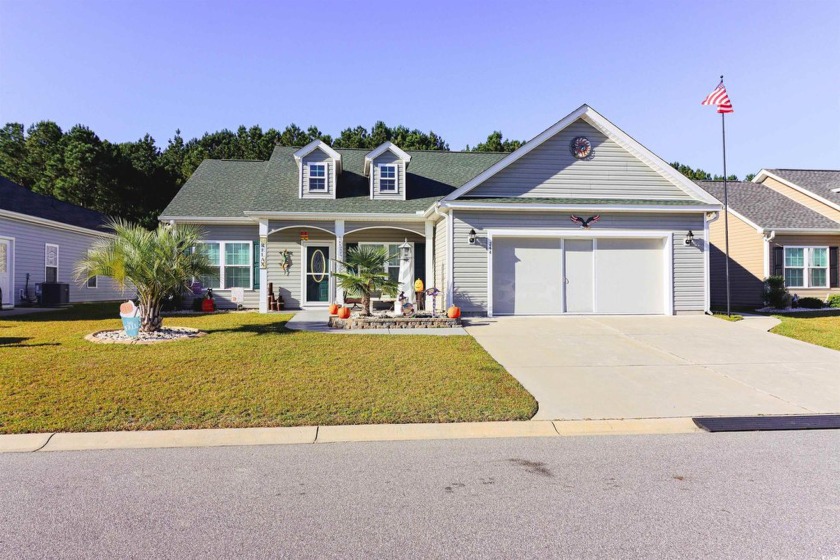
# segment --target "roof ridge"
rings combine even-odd
[[[786,171],[794,171],[817,172],[829,172],[840,173],[840,169],[818,169],[796,168],[767,168],[767,170]]]

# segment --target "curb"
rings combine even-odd
[[[695,425],[691,418],[663,418],[658,419],[535,421],[406,424],[385,424],[293,427],[103,432],[18,434],[0,435],[0,453],[43,452],[165,448],[190,448],[236,446],[342,443],[356,442],[411,441],[529,437],[556,437],[706,433]]]

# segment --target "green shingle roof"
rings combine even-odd
[[[546,204],[563,205],[633,205],[643,206],[647,205],[654,206],[693,206],[701,203],[696,200],[644,199],[569,198],[549,198],[527,197],[475,197],[463,196],[456,199],[463,202],[490,203]]]
[[[299,199],[298,167],[292,154],[300,148],[277,146],[268,161],[205,160],[185,184],[163,213],[163,217],[243,217],[243,212],[250,211],[334,213],[400,213],[413,214],[427,209],[436,201],[458,188],[507,155],[500,153],[430,151],[407,151],[412,158],[407,170],[407,200],[371,200],[369,194],[369,179],[364,174],[364,157],[368,150],[358,149],[337,149],[342,157],[343,172],[339,176],[336,199]]]

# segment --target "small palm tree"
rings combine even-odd
[[[75,274],[77,281],[86,282],[88,278],[98,275],[112,277],[124,290],[129,282],[136,289],[140,305],[141,331],[153,332],[161,329],[162,321],[160,311],[163,300],[169,294],[188,290],[193,278],[211,273],[210,261],[203,251],[194,250],[201,238],[201,232],[193,226],[181,225],[176,227],[160,225],[156,230],[150,231],[140,226],[121,220],[114,220],[109,225],[116,236],[96,242],[86,257],[77,263]]]
[[[391,259],[383,246],[360,245],[347,250],[346,262],[335,260],[346,268],[346,272],[338,272],[334,274],[337,280],[339,287],[347,292],[361,295],[363,309],[361,314],[367,316],[371,315],[371,303],[372,293],[381,292],[391,296],[396,296],[398,292],[398,283],[389,278],[385,266]]]

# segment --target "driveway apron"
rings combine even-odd
[[[540,407],[535,419],[601,419],[681,417],[711,415],[805,414],[840,412],[840,352],[706,316],[567,316],[559,317],[511,317],[475,320],[466,330],[537,398]]]

